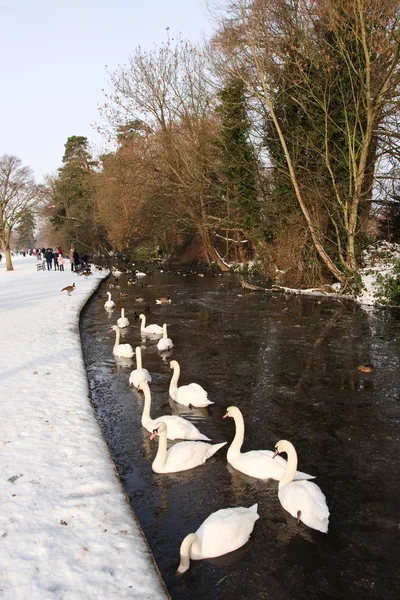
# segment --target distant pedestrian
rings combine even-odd
[[[51,249],[49,247],[45,252],[44,256],[45,256],[46,261],[47,265],[47,270],[50,271],[52,270],[53,253]]]
[[[73,246],[70,250],[69,254],[69,258],[71,267],[71,271],[74,271],[74,248]]]
[[[2,259],[2,254],[0,254],[0,263]]]
[[[89,255],[87,253],[83,253],[81,256],[81,264],[83,268],[87,268],[89,259]]]
[[[61,246],[57,248],[57,251],[59,255],[60,255],[64,254],[62,253],[62,249]]]
[[[62,255],[63,254],[59,254],[58,257],[58,263],[59,269],[60,271],[64,271],[64,268],[65,260]]]
[[[53,254],[54,270],[58,270],[59,269],[58,260],[58,252],[56,251],[54,251]]]
[[[80,257],[78,251],[75,249],[73,253],[73,255],[74,267],[75,271],[79,270],[80,262]]]

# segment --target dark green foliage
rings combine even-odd
[[[17,246],[22,250],[33,246],[35,242],[35,233],[36,225],[35,218],[31,210],[27,210],[20,218],[16,232],[18,237]]]
[[[227,194],[238,212],[237,218],[247,233],[254,234],[260,224],[260,208],[258,199],[257,172],[257,163],[255,153],[250,138],[250,122],[247,115],[244,82],[240,79],[232,77],[218,95],[221,101],[218,109],[221,119],[220,137],[217,144],[222,151],[222,158],[219,169],[226,183]]]
[[[379,291],[377,295],[379,302],[382,306],[400,306],[400,263],[398,260],[394,267],[393,271],[393,275],[386,277],[381,276],[383,275],[378,275],[377,280],[379,287]]]

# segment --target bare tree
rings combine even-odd
[[[14,155],[4,155],[0,157],[0,240],[3,251],[5,255],[6,267],[8,271],[13,269],[10,250],[10,241],[13,231],[20,222],[24,219],[26,215],[34,211],[44,194],[44,188],[35,184],[32,170],[28,167],[22,165],[22,161]]]

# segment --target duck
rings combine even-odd
[[[135,302],[139,303],[143,303],[145,302],[145,298],[141,297],[135,297]]]
[[[276,443],[274,457],[283,452],[287,454],[288,458],[287,465],[284,476],[280,480],[278,486],[278,497],[283,508],[299,521],[301,521],[307,526],[323,533],[327,533],[329,524],[329,510],[327,505],[325,496],[319,487],[315,483],[308,481],[293,481],[297,468],[298,460],[297,453],[292,443],[287,440],[281,440]]]
[[[158,335],[162,335],[163,333],[163,328],[156,324],[153,324],[146,326],[146,317],[143,313],[139,315],[139,319],[141,320],[141,325],[140,332],[143,334]]]
[[[224,508],[217,511],[208,516],[195,533],[188,534],[184,539],[180,548],[180,563],[176,573],[181,574],[187,571],[190,565],[190,559],[195,560],[217,557],[231,552],[241,547],[247,543],[254,528],[255,522],[259,519],[257,503],[248,508],[244,507]]]
[[[122,329],[123,328],[128,327],[130,323],[129,322],[128,318],[125,317],[125,310],[123,307],[121,310],[121,316],[117,321],[117,326]]]
[[[115,304],[111,299],[111,293],[109,292],[107,292],[108,300],[105,302],[104,307],[106,310],[110,310],[114,308],[115,308]]]
[[[67,286],[61,290],[61,292],[66,291],[67,291],[69,297],[71,295],[71,291],[72,293],[75,289],[76,287],[74,282],[72,285],[73,286]]]
[[[172,340],[168,337],[167,330],[167,324],[163,324],[163,337],[158,341],[157,345],[157,349],[161,352],[166,351],[173,348],[173,344]]]
[[[171,300],[169,295],[168,295],[165,297],[157,298],[156,300],[156,304],[171,304]]]
[[[123,292],[120,292],[120,296],[121,298],[125,298],[128,297],[128,294]]]
[[[174,401],[185,406],[199,407],[206,407],[215,403],[207,399],[208,394],[203,387],[196,383],[192,383],[178,387],[178,382],[180,374],[180,366],[177,360],[172,360],[170,363],[170,370],[173,370],[173,374],[169,388],[169,394]]]
[[[130,386],[135,388],[139,390],[143,381],[147,382],[148,384],[151,383],[151,376],[148,370],[142,367],[141,347],[137,346],[135,349],[136,361],[136,368],[130,373],[129,382]]]
[[[123,358],[132,358],[134,354],[133,347],[129,344],[120,344],[120,337],[121,333],[120,329],[117,325],[113,325],[109,331],[110,333],[115,330],[116,334],[116,340],[113,349],[113,353],[116,357]]]
[[[279,480],[284,476],[287,465],[287,461],[281,457],[277,457],[274,461],[274,452],[269,450],[255,450],[243,453],[240,451],[243,444],[245,429],[243,416],[239,408],[233,406],[229,406],[223,418],[230,417],[234,419],[236,429],[234,438],[228,450],[227,459],[228,463],[237,470],[245,474],[255,478],[264,480],[269,479]],[[314,479],[314,476],[296,471],[294,479]]]
[[[167,450],[167,437],[168,439],[167,425],[162,421],[158,421],[150,438],[152,441],[158,434],[159,438],[159,444],[157,454],[152,464],[152,470],[157,473],[173,473],[188,470],[194,468],[203,464],[228,442],[212,444],[202,441],[190,441],[178,442]]]
[[[373,372],[374,368],[375,367],[371,364],[370,363],[362,365],[361,364],[358,368],[358,371],[362,372],[367,373]]]
[[[167,439],[172,440],[181,439],[210,441],[210,439],[199,431],[190,421],[179,416],[173,415],[164,415],[157,418],[157,420],[153,420],[150,415],[151,403],[151,395],[149,386],[146,381],[140,381],[140,388],[144,394],[144,404],[141,422],[142,426],[148,431],[152,433],[156,427],[158,422],[162,422],[166,424],[167,428]]]

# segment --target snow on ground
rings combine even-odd
[[[130,598],[155,600],[168,597],[117,476],[91,405],[78,328],[79,312],[105,273],[100,271],[90,278],[75,276],[66,260],[65,271],[37,272],[35,257],[13,257],[14,271],[5,272],[4,256],[0,268],[0,387],[1,409],[0,436],[0,597],[15,600],[53,600]],[[77,288],[70,297],[60,289],[74,282]]]

